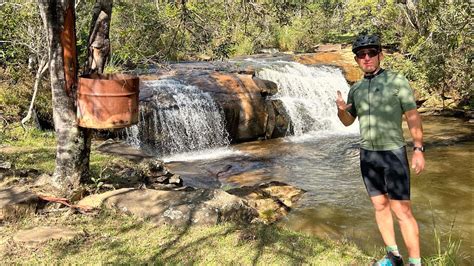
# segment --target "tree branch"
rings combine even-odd
[[[40,65],[39,63],[37,74],[36,72],[35,82],[33,90],[33,94],[28,111],[27,115],[21,120],[21,124],[24,130],[25,129],[26,129],[25,125],[30,119],[32,115],[34,104],[37,94],[39,88],[41,83],[42,78],[44,74],[49,67],[49,60],[46,59],[45,55],[41,60]]]

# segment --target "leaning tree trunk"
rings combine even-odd
[[[75,91],[77,79],[76,40],[75,36],[74,17],[75,12],[73,0],[52,0],[48,1],[38,1],[41,15],[47,32],[50,63],[50,73],[52,93],[53,115],[57,141],[56,162],[56,167],[52,180],[52,184],[58,188],[66,195],[79,186],[81,178],[88,176],[89,172],[89,163],[90,143],[87,143],[86,131],[78,127],[76,118]]]
[[[102,74],[110,53],[110,42],[109,33],[112,9],[113,4],[113,0],[97,0],[93,10],[91,25],[89,33],[88,46],[88,58],[87,65],[85,68],[85,74],[97,73]]]

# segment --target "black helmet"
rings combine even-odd
[[[377,48],[379,52],[380,50],[381,52],[381,45],[379,37],[377,35],[373,35],[361,34],[363,35],[359,35],[353,43],[352,48],[353,53],[355,53],[359,50],[363,48]]]

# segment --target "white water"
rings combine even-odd
[[[141,118],[138,125],[127,130],[127,141],[132,144],[137,145],[142,145],[141,134],[137,131],[144,132],[147,126],[150,132],[154,132],[154,143],[145,143],[160,155],[173,154],[208,149],[216,147],[225,147],[229,145],[228,134],[225,129],[222,111],[218,107],[210,95],[200,90],[198,87],[186,85],[178,81],[169,79],[160,79],[162,80],[144,81],[141,86],[153,90],[156,96],[152,116],[145,122]],[[164,106],[160,101],[163,97],[167,98],[171,97],[174,101],[172,105]],[[145,116],[141,112],[141,117]]]
[[[358,122],[346,128],[339,120],[337,116],[337,109],[335,103],[337,90],[341,91],[345,99],[349,90],[350,89],[340,69],[326,66],[312,67],[293,62],[276,61],[271,63],[257,73],[258,78],[274,81],[278,86],[278,93],[272,97],[276,99],[280,99],[291,118],[294,133],[293,140],[302,140],[313,137],[318,136],[337,133],[358,133]]]
[[[144,81],[141,86],[153,90],[155,94],[155,108],[145,122],[145,114],[141,111],[139,124],[126,129],[127,142],[135,146],[147,147],[167,161],[227,157],[234,153],[228,148],[229,144],[228,134],[225,129],[222,110],[218,107],[210,95],[204,92],[197,87],[185,85],[179,81],[171,79],[160,79],[162,80]],[[340,90],[345,98],[350,89],[340,69],[332,67],[310,67],[298,63],[284,61],[268,62],[251,60],[263,67],[257,74],[258,77],[273,81],[278,85],[278,93],[272,97],[281,100],[290,117],[294,134],[287,139],[293,142],[305,142],[315,138],[338,134],[358,133],[358,122],[349,127],[344,127],[337,117],[337,111],[335,103],[336,91]],[[173,104],[163,104],[163,99],[172,97]],[[145,140],[145,134],[155,134],[152,139]]]

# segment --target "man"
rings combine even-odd
[[[360,35],[354,42],[352,48],[357,63],[364,73],[364,78],[352,86],[349,92],[347,103],[343,100],[340,90],[338,91],[336,103],[338,110],[338,117],[345,126],[351,125],[357,116],[359,120],[361,140],[360,157],[361,170],[365,186],[375,210],[375,218],[387,250],[387,255],[373,265],[404,265],[397,247],[393,225],[392,210],[398,220],[404,241],[408,251],[410,265],[421,265],[418,226],[411,209],[410,194],[410,173],[402,127],[402,116],[405,115],[413,140],[414,148],[412,160],[412,167],[418,175],[423,170],[425,163],[424,156],[422,123],[420,116],[416,109],[413,93],[406,78],[401,75],[381,68],[380,64],[384,57],[378,35]]]

